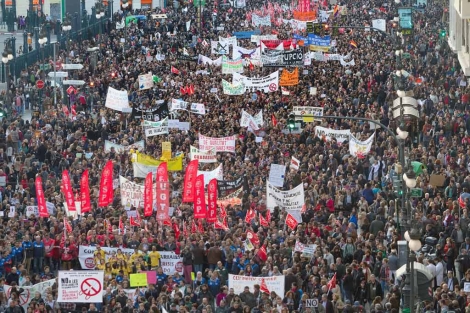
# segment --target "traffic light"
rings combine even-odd
[[[294,130],[295,126],[295,116],[294,114],[290,114],[288,119],[287,124],[289,131],[290,131]]]
[[[439,32],[439,38],[445,38],[446,36],[446,31],[445,29],[441,29]]]
[[[94,87],[94,82],[92,80],[90,83],[90,87]]]
[[[116,72],[112,71],[114,72],[111,72],[111,78],[114,78],[112,79],[116,78]]]
[[[398,176],[394,176],[393,179],[393,185],[394,193],[397,197],[401,197],[403,194],[404,193],[403,182]]]

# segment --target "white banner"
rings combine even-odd
[[[351,155],[354,156],[361,158],[367,156],[371,149],[375,135],[375,131],[369,138],[364,141],[361,141],[357,139],[351,134],[349,141],[349,150]]]
[[[221,181],[225,180],[223,178],[223,166],[221,163],[217,168],[211,171],[200,171],[198,170],[197,174],[198,176],[202,174],[204,177],[204,183],[205,185],[209,184],[210,181],[215,178],[216,179]]]
[[[230,152],[235,153],[235,145],[236,137],[234,134],[233,136],[217,138],[213,137],[209,137],[199,134],[198,140],[199,144],[199,149],[203,151],[208,151],[213,150],[216,152]]]
[[[222,62],[222,57],[220,57],[215,60],[210,59],[210,58],[203,55],[199,55],[198,63],[200,64],[207,65],[221,66]]]
[[[151,74],[143,74],[145,75],[140,75],[138,76],[139,82],[139,90],[146,90],[154,87],[153,79],[153,75]]]
[[[283,297],[285,290],[284,291],[285,281],[285,276],[257,277],[249,276],[245,276],[235,275],[229,274],[229,287],[234,289],[234,294],[239,294],[243,293],[245,287],[247,286],[250,288],[250,292],[254,292],[254,285],[262,286],[263,279],[267,287],[270,292],[274,291],[278,296]]]
[[[222,44],[226,44],[234,46],[236,46],[238,45],[237,41],[237,37],[235,36],[228,37],[226,38],[219,36],[219,42]]]
[[[164,273],[169,274],[174,274],[176,271],[183,275],[182,258],[171,251],[159,251],[160,255],[161,255],[160,264],[162,266]],[[94,256],[95,246],[79,246],[79,259],[82,269],[95,269]],[[112,252],[117,253],[118,248],[101,247],[101,248],[105,253],[106,261],[110,257]],[[121,248],[121,251],[129,257],[134,253],[134,249]]]
[[[118,90],[111,87],[109,87],[108,90],[106,98],[105,105],[108,108],[118,111],[122,112],[123,109],[131,109],[129,105],[128,94],[126,90]]]
[[[319,117],[323,116],[323,109],[322,107],[318,107],[298,106],[294,106],[293,109],[292,113],[295,115],[295,119],[298,120],[302,120],[302,116],[309,117],[313,116],[314,117]]]
[[[294,30],[301,31],[306,30],[307,21],[303,21],[292,19],[282,19],[282,22],[285,24],[289,24]]]
[[[148,173],[151,172],[156,173],[158,166],[146,165],[141,163],[135,162],[132,163],[133,167],[133,171],[134,177],[141,178],[145,178]]]
[[[240,126],[243,127],[248,127],[252,129],[253,130],[259,130],[260,126],[253,116],[248,113],[244,110],[242,110],[242,115],[240,121]]]
[[[246,7],[246,0],[234,0],[234,4],[236,8],[242,8]]]
[[[223,93],[226,95],[243,95],[245,92],[245,86],[241,82],[233,84],[226,81],[227,80],[222,79],[222,81]]]
[[[28,218],[29,217],[34,214],[37,217],[39,217],[39,211],[38,206],[27,206],[25,210],[25,214]],[[54,215],[55,213],[55,206],[54,204],[50,202],[46,202],[46,204],[47,210],[50,215]]]
[[[340,64],[343,66],[355,66],[355,62],[353,58],[352,60],[348,62],[344,61],[344,60],[342,57],[340,60]]]
[[[58,295],[57,302],[62,303],[103,303],[103,291],[104,271],[92,270],[94,271],[59,271],[58,276]]]
[[[273,185],[277,187],[282,187],[284,183],[284,179],[285,175],[286,167],[285,165],[273,164],[273,162],[270,166],[270,171],[268,181]]]
[[[218,162],[217,157],[217,155],[214,150],[208,151],[202,151],[197,148],[193,146],[190,146],[190,159],[191,161],[196,159],[199,160],[199,163],[214,163]]]
[[[158,135],[167,134],[168,134],[169,130],[168,123],[168,119],[166,118],[158,122],[146,121],[144,121],[144,127],[148,127],[146,128],[145,129],[145,133],[146,137],[150,137]]]
[[[128,151],[132,149],[137,149],[141,151],[145,150],[145,141],[143,140],[139,141],[127,146],[122,145],[113,143],[113,142],[106,140],[105,141],[104,149],[105,153],[111,152],[111,148],[114,148],[115,152],[120,153],[122,153]]]
[[[245,89],[250,90],[263,90],[265,93],[278,91],[279,85],[279,73],[280,72],[276,71],[270,74],[270,75],[258,78],[244,76],[238,73],[233,73],[233,83],[244,83]]]
[[[253,13],[252,16],[252,25],[256,27],[257,26],[266,26],[270,27],[271,25],[271,17],[268,13],[266,16],[262,17],[257,15]]]
[[[260,41],[265,40],[277,40],[277,35],[252,35],[250,40],[252,43],[256,43],[258,46],[260,43]]]
[[[386,32],[386,23],[385,19],[373,19],[372,22],[372,27],[379,30],[383,32]]]
[[[201,115],[205,115],[206,111],[205,109],[205,105],[202,103],[191,103],[190,106],[190,112],[192,113]]]
[[[230,60],[228,57],[224,56],[222,58],[222,74],[242,73],[243,73],[244,69],[243,64],[243,59],[239,58],[239,59]]]
[[[294,216],[299,223],[303,222],[302,221],[301,214],[301,209],[305,202],[304,189],[303,184],[299,184],[298,186],[293,189],[285,191],[279,189],[274,186],[268,181],[267,184],[266,199],[267,197],[267,209],[272,210],[277,206],[285,209],[289,213]]]
[[[324,138],[328,141],[330,141],[334,138],[336,139],[339,144],[349,140],[351,133],[349,129],[345,130],[337,130],[323,127],[319,126],[315,126],[315,135],[320,139]]]
[[[52,290],[52,286],[56,283],[56,279],[50,279],[52,280],[47,280],[37,284],[30,286],[21,286],[23,292],[19,296],[19,300],[18,298],[19,305],[23,307],[24,311],[26,312],[30,302],[35,296],[36,292],[40,293],[42,298],[46,300],[47,294]],[[6,283],[3,287],[3,291],[5,294],[7,299],[10,299],[10,297],[12,286],[6,285]],[[18,290],[18,286],[15,288]]]
[[[232,59],[236,59],[240,58],[244,59],[247,58],[252,60],[255,59],[259,60],[260,58],[260,50],[259,48],[247,49],[242,47],[236,46],[234,46],[232,52]]]
[[[133,182],[129,180],[122,176],[119,176],[120,189],[121,201],[122,206],[127,210],[130,210],[131,206],[138,208],[143,208],[144,204],[144,186]],[[156,199],[154,199],[154,207],[156,203]],[[156,183],[155,186],[154,191],[156,188]]]
[[[169,107],[169,111],[183,110],[187,110],[189,104],[190,103],[185,101],[177,99],[172,99],[172,100]]]
[[[168,122],[168,128],[171,129],[175,129],[188,131],[190,128],[190,123],[188,122],[182,122],[178,120],[169,119]]]

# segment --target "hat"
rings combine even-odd
[[[354,304],[354,306],[360,306],[360,302],[359,301],[355,301]]]

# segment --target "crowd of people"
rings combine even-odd
[[[349,26],[331,36],[336,43],[333,53],[352,56],[356,64],[344,67],[339,61],[315,61],[302,68],[298,85],[270,93],[249,90],[239,96],[223,95],[222,80],[231,81],[230,74],[222,74],[220,66],[192,62],[202,55],[214,59],[220,56],[211,52],[211,40],[231,36],[234,32],[255,30],[246,17],[268,3],[250,0],[241,8],[230,2],[207,1],[202,12],[191,3],[177,1],[149,12],[122,10],[115,14],[102,35],[82,42],[73,42],[58,55],[62,63],[81,63],[84,69],[69,72],[73,78],[87,82],[71,97],[57,90],[55,103],[52,84],[48,83],[40,100],[34,84],[38,79],[47,80],[47,73],[36,65],[24,71],[2,96],[7,114],[0,129],[0,178],[5,182],[1,192],[2,238],[0,242],[1,312],[196,312],[200,313],[283,312],[381,312],[394,313],[403,310],[402,278],[395,274],[399,268],[398,245],[404,226],[396,222],[405,217],[393,187],[399,145],[385,130],[367,122],[341,119],[321,119],[304,124],[298,133],[286,131],[293,106],[323,107],[324,116],[371,118],[394,130],[402,121],[393,118],[391,104],[397,98],[395,70],[405,70],[412,78],[406,84],[419,102],[420,117],[404,120],[409,135],[405,142],[406,158],[426,165],[417,181],[423,195],[411,198],[412,219],[423,227],[422,236],[438,238],[435,257],[417,257],[433,275],[433,296],[428,299],[414,299],[428,312],[466,311],[468,302],[465,282],[470,282],[468,202],[458,200],[470,190],[469,161],[470,126],[469,89],[457,59],[437,33],[446,17],[445,4],[433,1],[413,12],[414,28],[410,36],[396,37],[393,21],[399,5],[393,1],[342,1],[343,15],[330,14],[328,24]],[[157,159],[162,155],[162,142],[171,141],[172,156],[185,154],[183,170],[170,172],[172,218],[169,225],[143,215],[143,207],[123,207],[119,185],[115,186],[112,205],[98,207],[101,173],[107,161],[113,160],[113,174],[143,185],[143,179],[134,176],[131,157],[134,143],[145,140],[144,153]],[[182,201],[184,170],[189,162],[191,146],[198,147],[198,134],[216,138],[237,135],[235,153],[217,153],[217,163],[199,165],[200,170],[210,171],[222,163],[225,182],[245,176],[240,204],[225,206],[227,228],[219,229],[205,221],[193,223],[193,205]],[[94,246],[94,269],[105,271],[103,303],[58,303],[56,284],[37,293],[24,304],[21,289],[56,278],[58,270],[80,270],[79,253],[80,246]],[[300,223],[293,229],[285,225],[287,212],[283,207],[267,208],[266,185],[271,164],[286,164],[283,190],[290,190],[302,183],[305,191],[305,206]],[[163,107],[174,99],[205,104],[206,115],[178,113],[176,118],[191,125],[188,130],[171,129],[169,134],[146,138],[140,117],[152,111],[154,121],[176,116]],[[78,198],[82,173],[88,169],[92,211],[80,216],[68,216],[60,177],[66,168],[70,174],[73,192]],[[349,130],[360,140],[376,134],[370,153],[361,159],[350,155],[347,142],[327,141],[315,134],[315,126]],[[284,276],[284,292],[268,291],[259,283],[237,294],[229,283],[229,274],[258,277]],[[128,91],[130,104],[136,113],[127,115],[105,107],[108,87]],[[35,179],[40,176],[52,215],[43,219],[27,209],[37,205]],[[283,24],[261,27],[261,35],[276,34],[278,39],[291,40],[294,34],[306,36],[306,31]],[[157,270],[157,282],[144,288],[130,289],[128,275],[146,270]],[[169,250],[182,257],[183,272],[163,273],[160,254]],[[242,109],[254,116],[262,109],[265,120],[257,132],[240,126]],[[244,76],[261,77],[270,74],[273,69],[247,63]],[[373,19],[386,19],[388,30],[384,33],[361,29]],[[149,72],[157,77],[152,89],[139,90],[138,76]],[[140,227],[132,225],[125,209],[136,210],[144,221]],[[116,24],[132,14],[148,16],[123,28]],[[105,140],[130,149],[104,151]],[[311,8],[333,10],[334,4],[311,2]],[[238,46],[248,49],[257,47],[248,39],[238,39]],[[21,118],[24,110],[43,110],[29,120]],[[317,247],[313,254],[298,252],[297,245]],[[247,233],[255,233],[260,243],[247,244]],[[444,178],[439,186],[430,184],[432,174]],[[290,18],[289,3],[283,13],[276,13],[276,18]],[[298,171],[289,167],[293,156],[300,161]],[[396,56],[397,48],[409,54],[409,58]],[[150,14],[167,14],[165,19],[153,19]],[[318,306],[306,305],[309,299],[318,299]],[[257,215],[247,221],[246,214],[254,210]],[[105,254],[105,248],[116,248],[117,253]],[[194,92],[180,92],[190,84]],[[266,258],[260,257],[259,249],[266,249]],[[310,87],[317,87],[316,95],[309,93]],[[134,249],[129,255],[120,249]],[[263,227],[261,219],[269,220]]]

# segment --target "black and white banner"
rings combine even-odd
[[[158,106],[156,106],[149,108],[142,107],[142,106],[138,107],[134,107],[132,110],[132,114],[133,118],[137,119],[141,119],[149,121],[159,121],[163,119],[168,116],[168,106],[166,102],[162,100],[159,101],[161,101]]]
[[[232,181],[223,181],[217,180],[218,196],[222,197],[226,196],[238,189],[242,187],[244,182],[244,175],[243,175]]]
[[[264,67],[282,67],[289,66],[300,67],[304,64],[303,60],[304,56],[302,49],[294,49],[296,50],[281,51],[277,51],[269,50],[261,54],[261,61]]]

